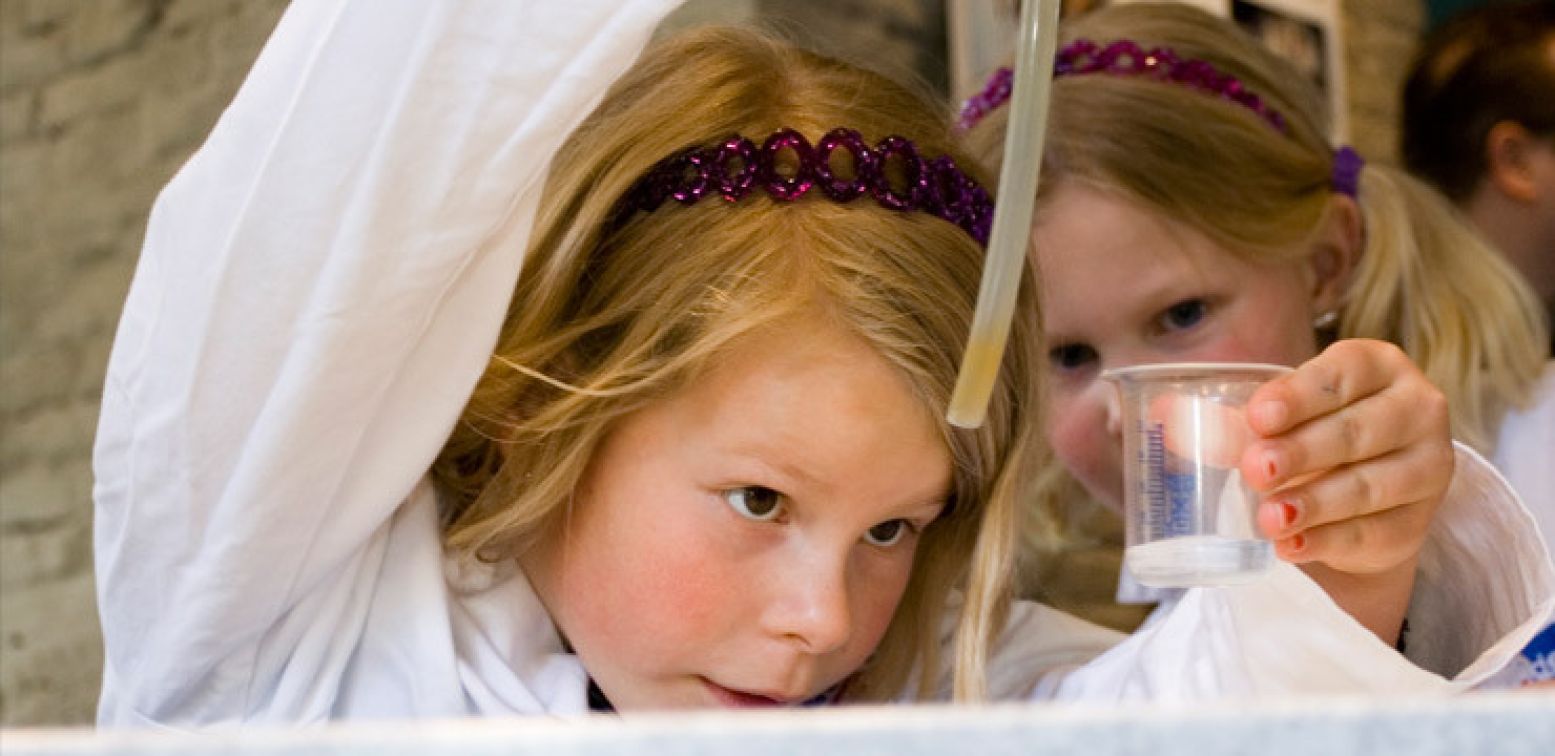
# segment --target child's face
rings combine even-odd
[[[551,616],[605,694],[618,709],[748,706],[803,701],[839,683],[861,666],[887,629],[909,578],[918,534],[939,515],[952,487],[952,462],[935,420],[912,395],[904,378],[862,341],[834,327],[803,321],[743,339],[707,375],[622,422],[603,444],[577,492],[570,523],[522,562]]]
[[[1123,498],[1120,422],[1114,386],[1097,379],[1102,370],[1137,364],[1186,361],[1236,361],[1295,365],[1316,355],[1318,347],[1312,326],[1314,275],[1306,263],[1253,264],[1239,259],[1194,229],[1087,187],[1066,182],[1044,210],[1033,236],[1048,349],[1050,381],[1047,436],[1060,460],[1092,495],[1119,508]]]

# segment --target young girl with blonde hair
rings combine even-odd
[[[628,72],[563,142],[671,2],[587,5],[592,18],[447,3],[378,15],[375,3],[299,3],[286,16],[215,135],[159,199],[111,368],[97,455],[101,588],[109,651],[103,720],[318,717],[582,709],[586,682],[611,705],[634,708],[898,697],[912,668],[939,670],[940,624],[952,585],[963,586],[957,684],[975,693],[987,634],[1000,623],[1015,481],[1026,477],[1032,370],[1024,353],[1013,351],[983,429],[953,432],[942,420],[975,299],[981,256],[977,218],[890,206],[912,191],[894,172],[936,169],[988,215],[989,200],[951,158],[948,118],[893,82],[748,33],[710,31],[661,45]],[[878,170],[824,181],[790,163],[835,132],[838,151],[879,160]],[[332,81],[370,59],[382,64],[370,84]]]
[[[1257,680],[1264,689],[1395,687],[1405,677],[1290,674],[1288,663],[1371,642],[1342,614],[1291,604],[1304,630],[1276,655],[1259,644],[1205,646],[1188,660],[1223,676],[1127,687],[1152,652],[1096,659],[1117,637],[1042,607],[1008,602],[1021,490],[1031,475],[1037,396],[1033,307],[1025,308],[983,428],[957,431],[942,420],[973,310],[991,201],[953,150],[948,118],[889,80],[746,32],[703,30],[663,44],[628,65],[670,2],[364,2],[294,2],[215,133],[159,197],[111,361],[96,454],[98,589],[107,647],[101,722],[168,725],[785,705],[828,702],[1070,695],[1214,695]],[[1490,588],[1506,581],[1469,567]]]
[[[1293,486],[1291,475],[1263,475],[1255,461],[1303,459],[1281,443],[1260,442],[1243,459],[1243,473],[1270,493],[1259,512],[1261,525],[1285,557],[1301,563],[1324,585],[1341,584],[1360,572],[1391,570],[1407,598],[1418,558],[1422,581],[1450,581],[1430,557],[1439,535],[1382,526],[1431,501],[1412,489],[1416,481],[1449,472],[1452,460],[1389,454],[1372,444],[1374,437],[1436,411],[1426,379],[1444,395],[1453,435],[1496,460],[1549,527],[1549,458],[1555,447],[1555,391],[1545,390],[1545,409],[1519,416],[1534,400],[1544,363],[1545,328],[1536,301],[1512,271],[1429,189],[1396,170],[1364,164],[1350,147],[1332,148],[1319,92],[1289,66],[1224,20],[1177,4],[1126,4],[1076,19],[1063,28],[1033,236],[1051,378],[1045,423],[1052,458],[1037,496],[1046,511],[1062,511],[1082,487],[1096,499],[1118,505],[1116,406],[1112,387],[1097,379],[1102,370],[1140,363],[1190,361],[1257,361],[1301,366],[1293,376],[1275,381],[1253,401],[1288,399],[1294,384],[1325,385],[1335,394],[1333,419],[1291,433],[1326,441],[1332,473]],[[1007,116],[998,80],[963,113],[975,151],[990,166],[997,162]],[[1434,528],[1440,533],[1449,521],[1473,531],[1474,508],[1460,509],[1450,497]],[[1421,600],[1410,609],[1411,647],[1423,647],[1443,629],[1418,620]],[[1405,603],[1375,614],[1377,634],[1392,641]],[[1337,557],[1334,546],[1362,544],[1363,561]],[[1377,612],[1373,594],[1349,600],[1353,612]],[[1532,571],[1548,558],[1536,549],[1522,556]],[[1474,455],[1459,449],[1458,466],[1482,464]],[[1411,502],[1403,507],[1379,506],[1390,495]]]

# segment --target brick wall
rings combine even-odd
[[[1348,78],[1348,101],[1352,143],[1367,159],[1398,165],[1398,140],[1399,96],[1407,73],[1406,69],[1426,20],[1426,11],[1421,0],[1342,0],[1342,21],[1346,38],[1344,57]]]
[[[85,723],[92,719],[102,655],[93,600],[90,547],[90,449],[106,354],[155,192],[203,138],[232,94],[285,4],[282,0],[0,0],[0,725]],[[808,0],[783,3],[746,0],[732,12],[769,14],[801,34],[808,23],[826,27],[820,46],[887,57],[886,70],[910,67],[929,80],[943,80],[943,55],[912,50],[903,39],[935,39],[944,33],[928,0]],[[1392,156],[1394,94],[1407,50],[1424,14],[1417,0],[1345,0],[1353,127],[1356,145],[1371,158]],[[860,42],[835,33],[851,24],[858,28]]]
[[[90,449],[106,357],[154,194],[203,138],[235,89],[285,4],[279,0],[0,0],[0,430],[0,722],[9,725],[91,721],[102,657],[93,600],[90,545]]]

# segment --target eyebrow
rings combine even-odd
[[[758,443],[747,445],[737,445],[730,451],[746,462],[780,479],[779,486],[783,488],[791,488],[796,483],[809,488],[819,487],[820,483],[819,479],[801,467],[785,460],[778,454],[768,447]]]
[[[1150,317],[1158,313],[1163,308],[1172,306],[1188,298],[1206,297],[1210,289],[1216,288],[1213,282],[1196,270],[1172,270],[1154,279],[1146,279],[1143,286],[1133,291],[1133,303],[1138,304],[1142,312],[1134,314]]]
[[[1151,280],[1142,287],[1129,290],[1127,306],[1115,306],[1112,315],[1126,323],[1134,323],[1143,318],[1153,318],[1165,307],[1169,307],[1188,297],[1200,296],[1204,286],[1185,287],[1178,281]],[[1044,318],[1043,336],[1049,347],[1088,343],[1093,335],[1089,322],[1074,318],[1074,322],[1058,321],[1055,317]]]
[[[908,514],[899,515],[905,519],[922,519],[926,525],[936,521],[951,511],[951,502],[953,494],[947,491],[945,495],[932,500],[922,501],[909,505],[905,509]],[[933,515],[921,518],[917,516],[920,511],[926,515],[933,509]]]
[[[795,482],[811,489],[822,487],[819,479],[801,467],[782,459],[776,459],[781,456],[759,445],[737,447],[733,451],[751,464],[781,479],[778,484],[787,495]],[[927,521],[935,521],[948,510],[955,491],[955,481],[952,473],[952,477],[941,493],[924,498],[915,498],[900,507],[893,508],[897,517],[905,519],[918,519],[919,513],[932,509],[937,510]]]

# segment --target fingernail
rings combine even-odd
[[[1280,466],[1277,453],[1273,451],[1264,452],[1264,468],[1269,480],[1273,480],[1277,478]]]
[[[1304,535],[1299,533],[1289,538],[1290,550],[1293,554],[1299,553],[1304,550],[1305,544],[1305,539]]]
[[[1272,498],[1261,503],[1258,511],[1257,522],[1259,527],[1267,538],[1281,540],[1283,535],[1293,530],[1293,526],[1299,515],[1299,508],[1289,500],[1282,498]]]
[[[1282,525],[1287,528],[1293,525],[1297,518],[1298,514],[1298,510],[1295,504],[1289,500],[1282,500],[1279,504],[1282,517]]]

